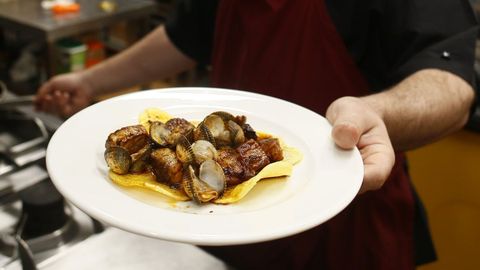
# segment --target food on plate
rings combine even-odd
[[[178,201],[193,200],[198,203],[211,202],[221,204],[234,203],[243,198],[255,185],[260,179],[290,175],[295,164],[301,160],[302,154],[294,148],[286,146],[280,139],[268,134],[256,131],[248,124],[245,116],[234,116],[227,112],[213,112],[198,123],[181,118],[174,117],[159,109],[150,108],[142,112],[139,118],[140,124],[120,128],[109,135],[105,144],[105,160],[110,169],[109,178],[115,183],[122,186],[147,188]]]

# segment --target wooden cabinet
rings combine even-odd
[[[433,238],[437,251],[438,261],[418,268],[421,270],[459,269],[466,270],[480,269],[480,133],[461,131],[438,142],[408,153],[410,170],[414,184],[427,209]]]

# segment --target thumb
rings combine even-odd
[[[362,134],[367,129],[365,121],[363,120],[362,113],[366,113],[362,109],[363,107],[359,105],[357,99],[349,97],[341,98],[332,103],[328,109],[326,115],[327,119],[332,125],[332,136],[336,144],[340,147],[346,149],[350,149],[356,146]]]
[[[360,129],[353,123],[348,121],[348,119],[341,119],[343,120],[333,122],[332,136],[336,144],[340,147],[346,149],[350,149],[356,146],[359,140],[361,133]]]

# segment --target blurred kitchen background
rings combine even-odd
[[[44,163],[45,150],[49,137],[63,120],[58,118],[34,112],[29,104],[19,104],[15,106],[0,106],[0,269],[31,269],[36,266],[40,269],[86,269],[82,263],[89,260],[99,266],[100,262],[107,260],[99,255],[102,249],[111,249],[110,255],[134,265],[148,261],[153,265],[160,261],[165,269],[208,269],[224,269],[225,265],[193,246],[176,244],[138,237],[104,226],[67,205],[49,182]],[[53,75],[88,68],[125,49],[149,31],[164,22],[174,0],[155,1],[143,0],[137,1],[117,0],[113,1],[77,0],[75,5],[65,8],[51,8],[51,1],[29,0],[0,0],[0,78],[3,96],[32,96],[41,84]],[[480,269],[480,108],[477,108],[468,127],[438,142],[408,153],[410,170],[417,190],[427,209],[434,241],[438,255],[438,261],[419,268],[423,270]],[[193,85],[205,85],[208,77],[208,69],[197,68],[178,76],[125,90],[117,94],[147,89]],[[55,225],[39,230],[26,224],[19,233],[18,225],[22,218],[22,207],[34,213],[45,211],[39,218]],[[59,230],[66,234],[60,237],[42,235]],[[480,75],[480,44],[477,48],[477,70]],[[27,247],[15,237],[16,233],[24,236]],[[476,11],[480,14],[480,1],[472,1]],[[139,248],[125,255],[126,246]],[[52,216],[60,216],[60,220],[52,222]],[[82,259],[87,253],[98,255]],[[44,201],[36,197],[56,198]],[[6,88],[13,93],[5,93]],[[99,100],[110,97],[102,96]],[[38,195],[38,190],[45,192]]]
[[[49,138],[64,119],[34,111],[31,99],[41,84],[54,75],[88,68],[127,48],[152,29],[163,23],[174,1],[138,0],[134,1],[122,0],[80,0],[74,1],[60,0],[64,3],[75,2],[67,5],[55,6],[55,1],[27,0],[0,0],[0,269],[10,270],[17,269],[29,270],[46,269],[226,269],[225,264],[195,246],[158,240],[139,236],[106,226],[86,215],[65,201],[52,184],[46,171],[45,154]],[[205,83],[206,69],[197,68],[174,77],[146,85],[139,85],[115,94],[131,92],[146,89],[199,84]],[[110,97],[102,96],[98,100]]]

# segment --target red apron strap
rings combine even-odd
[[[255,91],[289,100],[323,114],[330,103],[340,96],[355,96],[367,94],[367,83],[356,67],[328,15],[323,0],[245,0],[241,1],[229,0],[221,0],[218,12],[214,45],[212,82],[214,86]]]
[[[218,87],[248,90],[283,98],[324,114],[329,104],[341,96],[360,96],[368,93],[368,86],[346,49],[330,18],[323,0],[221,0],[218,7],[212,64],[212,84]],[[349,207],[330,221],[316,228],[294,236],[274,241],[257,244],[207,249],[238,267],[248,269],[325,269],[382,269],[411,269],[413,265],[413,201],[408,178],[403,167],[403,157],[399,155],[398,160],[391,177],[380,191],[372,192],[357,197]]]

